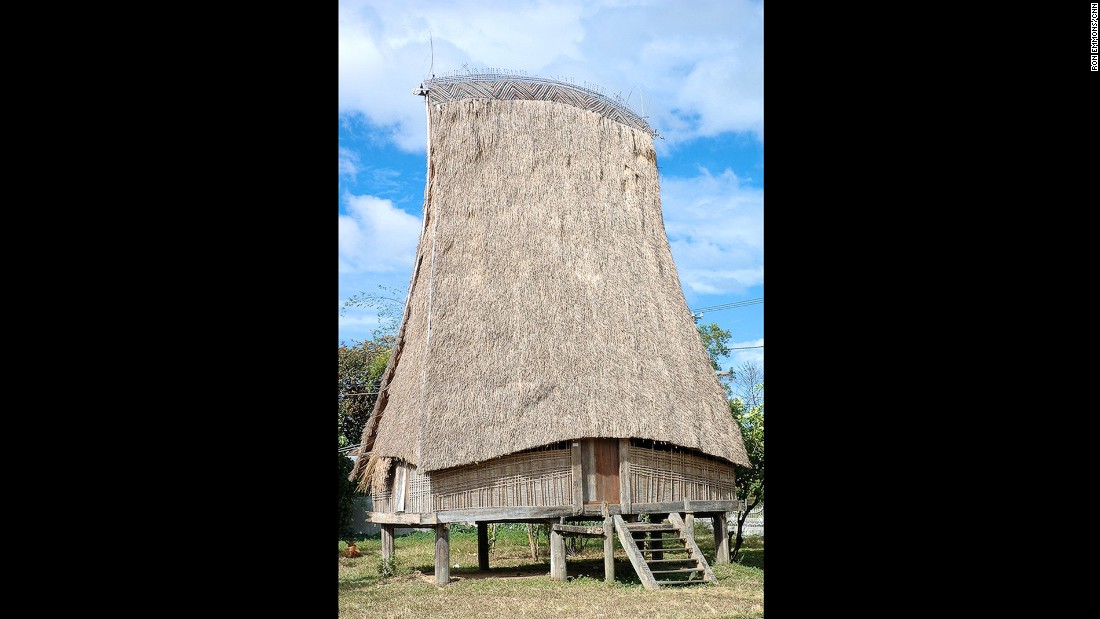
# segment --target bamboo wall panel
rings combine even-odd
[[[530,506],[555,506],[572,504],[572,475],[570,450],[566,448],[532,451],[506,456],[476,465],[431,472],[431,487],[432,511],[476,508]]]
[[[685,451],[656,449],[631,445],[629,453],[629,472],[632,503],[678,502],[686,499],[703,501],[712,500],[734,500],[736,496],[735,478],[733,466],[715,459]]]

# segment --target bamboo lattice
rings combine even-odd
[[[631,502],[637,503],[679,502],[685,499],[704,501],[713,500],[734,500],[736,496],[735,478],[733,466],[715,459],[676,449],[667,450],[636,446],[632,444],[630,448],[630,463],[629,472],[632,493]]]
[[[431,473],[433,511],[460,509],[498,507],[571,505],[572,501],[572,475],[570,450],[566,448],[555,448],[513,454],[475,465],[440,471]]]

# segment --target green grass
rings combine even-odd
[[[581,551],[566,560],[570,583],[550,580],[548,541],[543,534],[539,541],[539,561],[532,561],[526,531],[520,527],[500,529],[491,554],[489,574],[478,572],[476,528],[455,526],[450,533],[452,582],[443,588],[433,585],[434,533],[429,530],[395,538],[396,576],[380,578],[380,538],[355,538],[362,557],[351,559],[341,556],[346,544],[339,541],[339,615],[341,619],[363,618],[432,617],[451,619],[480,617],[531,618],[590,618],[633,617],[660,614],[663,618],[714,617],[745,618],[763,616],[763,540],[746,537],[739,563],[711,566],[720,584],[705,585],[645,591],[617,540],[615,544],[615,583],[603,583],[603,541],[591,537]],[[696,540],[705,556],[713,557],[713,536],[700,526],[696,530]]]

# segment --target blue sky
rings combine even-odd
[[[530,75],[598,85],[608,96],[620,95],[665,138],[656,140],[664,223],[689,309],[763,298],[763,3],[744,0],[692,1],[658,0],[552,1],[442,0],[341,0],[339,10],[339,307],[351,294],[379,292],[379,285],[406,291],[420,230],[426,162],[426,131],[423,99],[411,93],[423,79],[469,69],[520,69]],[[731,347],[763,346],[763,303],[705,313],[703,323],[715,322],[732,333]],[[367,339],[378,318],[372,310],[350,310],[339,317],[339,342]],[[722,368],[749,360],[763,365],[763,347],[732,351]]]

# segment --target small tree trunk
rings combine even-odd
[[[538,525],[528,524],[527,529],[531,558],[534,562],[538,560],[538,546],[535,528]]]
[[[752,509],[754,509],[758,504],[760,500],[756,500],[748,506],[746,510],[737,518],[737,526],[735,543],[731,553],[731,560],[736,561],[738,557],[738,553],[743,541],[742,531],[744,523]]]

